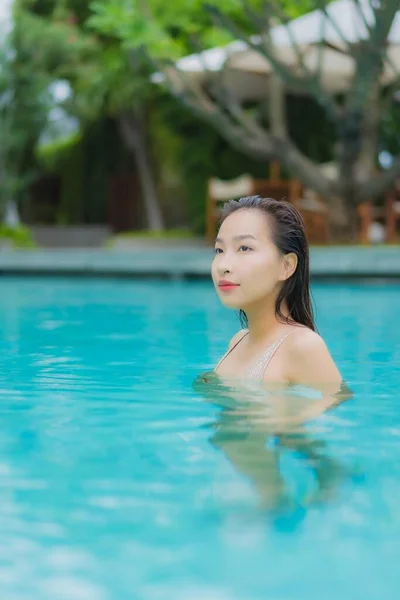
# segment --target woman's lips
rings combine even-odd
[[[219,285],[220,290],[226,292],[231,291],[239,287],[239,284],[235,284],[231,282],[220,282]]]

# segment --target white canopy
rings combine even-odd
[[[271,34],[273,43],[278,50],[277,58],[289,66],[300,69],[294,48],[293,40],[302,53],[306,67],[311,71],[317,71],[320,58],[319,44],[324,41],[332,47],[324,47],[322,54],[322,83],[327,91],[336,92],[345,90],[349,85],[354,69],[354,61],[342,51],[345,47],[346,42],[353,43],[369,37],[365,22],[372,25],[374,16],[370,0],[361,0],[357,3],[353,0],[338,0],[329,4],[326,10],[329,17],[321,10],[316,10],[292,21],[287,25],[281,25],[272,29]],[[256,97],[265,95],[266,87],[266,76],[272,72],[271,64],[262,54],[251,48],[244,41],[236,41],[227,45],[184,57],[177,62],[178,69],[194,79],[204,80],[225,69],[226,85],[242,97]],[[396,15],[390,31],[388,54],[390,60],[386,63],[382,79],[383,84],[390,83],[396,75],[393,65],[400,71],[400,9]],[[252,36],[251,41],[255,44],[261,44],[261,36]],[[247,76],[243,82],[244,72]]]

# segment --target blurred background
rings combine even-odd
[[[397,403],[400,380],[400,251],[400,0],[93,0],[0,0],[0,420],[0,600],[303,600],[323,597],[327,600],[398,600],[400,540],[400,414]],[[250,194],[286,198],[300,209],[311,242],[311,274],[334,280],[313,282],[317,325],[355,398],[309,424],[297,447],[280,443],[273,427],[264,434],[241,409],[230,421],[218,395],[191,385],[201,372],[213,369],[239,325],[235,314],[221,306],[209,277],[219,207],[224,200]],[[215,444],[215,432],[235,441],[238,461],[255,469],[247,478]],[[260,510],[257,489],[272,497],[271,510]]]
[[[400,224],[400,20],[398,1],[339,0],[323,3],[310,0],[284,0],[277,2],[258,0],[229,1],[155,0],[2,0],[0,11],[0,208],[1,214],[0,239],[1,247],[122,245],[137,237],[212,243],[220,201],[253,193],[293,201],[302,212],[311,244],[398,243]]]

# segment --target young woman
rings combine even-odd
[[[351,396],[325,343],[316,331],[310,299],[309,250],[303,221],[297,209],[287,202],[252,196],[229,201],[223,208],[221,225],[216,241],[216,254],[212,266],[212,279],[222,303],[229,308],[239,310],[243,327],[232,339],[226,352],[212,373],[205,373],[196,380],[194,388],[210,401],[221,406],[222,410],[211,425],[214,432],[210,440],[213,446],[223,451],[237,470],[253,481],[264,507],[274,510],[286,504],[284,480],[280,472],[280,449],[289,448],[313,463],[319,484],[319,494],[327,497],[336,486],[339,468],[322,449],[322,440],[315,444],[303,425]],[[316,388],[320,395],[294,395],[290,390]],[[273,448],[266,444],[271,439],[275,440]]]
[[[309,250],[302,217],[294,206],[286,202],[255,196],[227,202],[223,209],[222,222],[215,245],[216,254],[212,266],[212,278],[219,297],[226,307],[239,310],[244,328],[232,338],[227,352],[215,368],[215,372],[223,378],[237,378],[287,384],[321,385],[332,394],[341,389],[342,377],[322,338],[316,333],[310,298]]]

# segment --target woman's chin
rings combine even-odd
[[[248,304],[244,300],[243,294],[239,288],[235,288],[226,291],[218,290],[218,295],[221,302],[225,307],[235,310],[241,310],[244,304]]]
[[[237,299],[226,297],[221,297],[220,295],[220,299],[223,305],[228,308],[235,310],[240,310],[241,308],[240,302],[239,304],[237,300]]]

